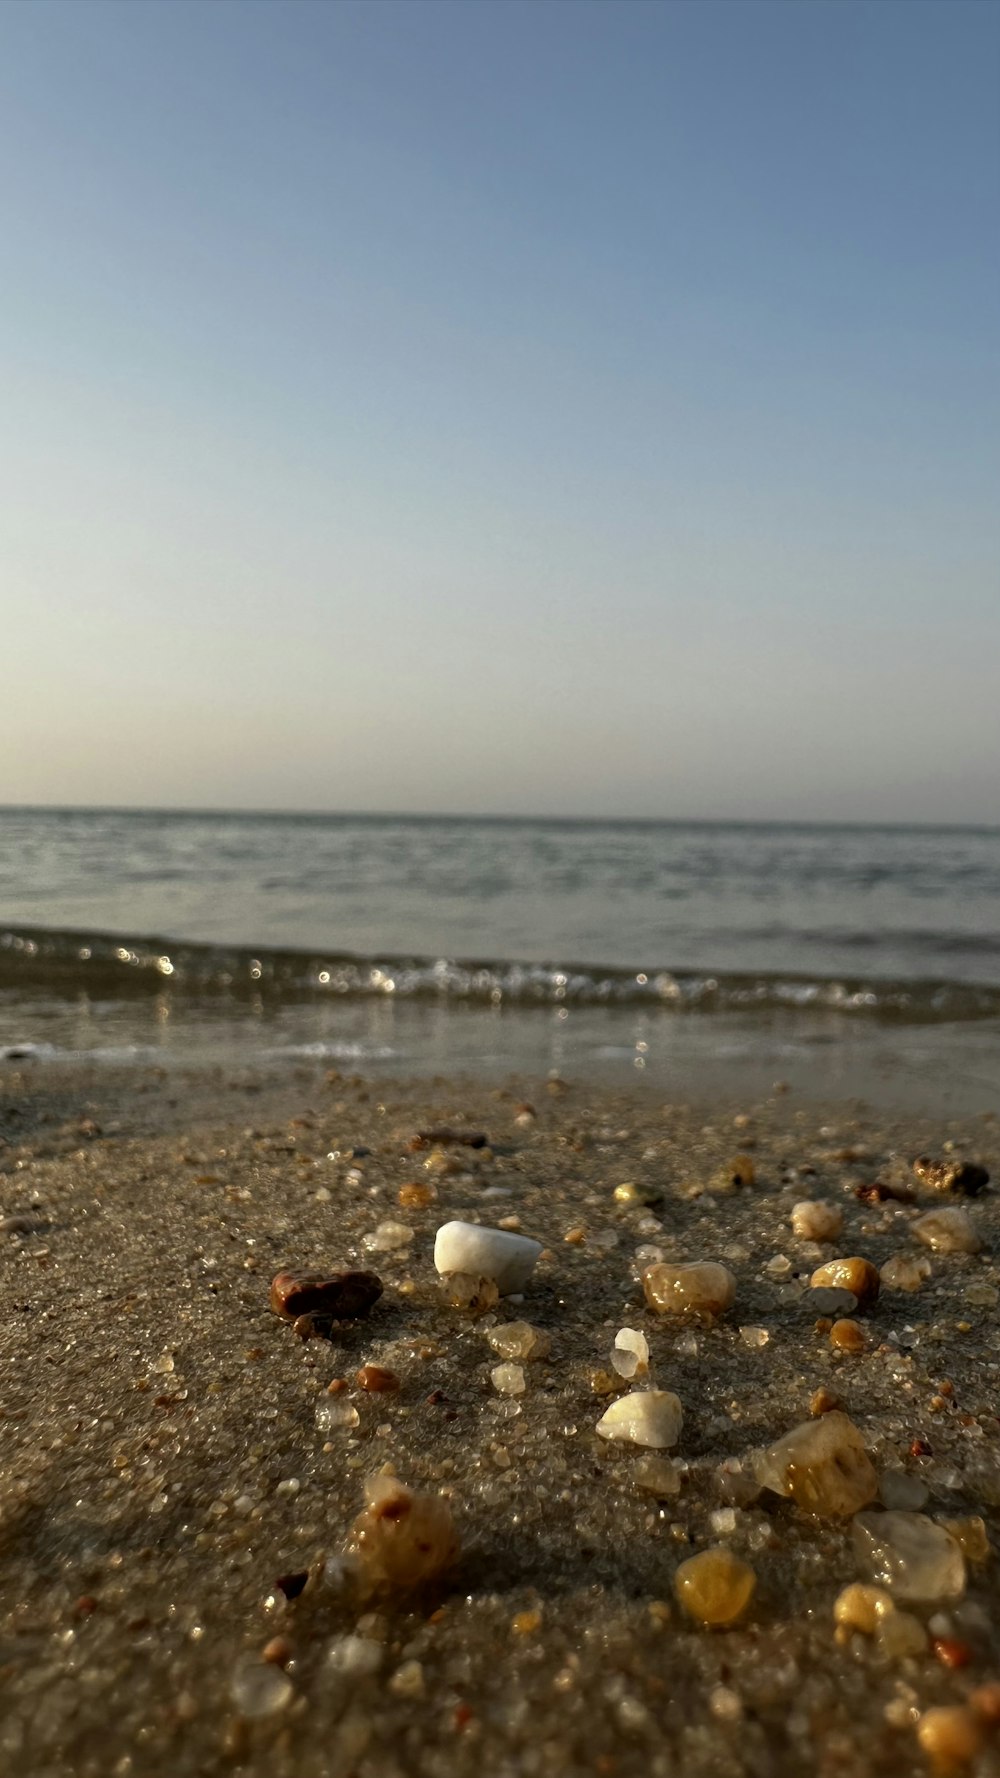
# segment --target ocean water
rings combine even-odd
[[[0,810],[0,1046],[118,1055],[323,1054],[451,1068],[463,1061],[558,1066],[568,1053],[644,1066],[749,1049],[767,1058],[819,1042],[847,1056],[893,1032],[892,1053],[955,1054],[959,1030],[988,1077],[1000,1020],[1000,830],[90,811]]]

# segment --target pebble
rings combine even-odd
[[[400,1387],[400,1380],[394,1371],[369,1363],[358,1370],[356,1380],[358,1384],[364,1391],[372,1393],[387,1393],[397,1391]]]
[[[437,1191],[434,1185],[428,1182],[413,1181],[407,1183],[400,1187],[397,1196],[397,1200],[400,1206],[406,1208],[423,1208],[428,1206],[437,1198]]]
[[[876,1639],[880,1654],[891,1660],[912,1658],[924,1654],[928,1647],[928,1634],[922,1623],[910,1612],[897,1610],[880,1621],[876,1629]]]
[[[914,1172],[923,1183],[935,1190],[951,1192],[968,1196],[975,1196],[989,1183],[990,1173],[985,1167],[977,1163],[955,1159],[935,1160],[927,1156],[922,1156],[915,1159],[912,1164]]]
[[[270,1287],[270,1304],[275,1313],[285,1319],[294,1321],[302,1315],[315,1314],[338,1320],[355,1319],[364,1316],[383,1293],[383,1284],[376,1274],[365,1271],[351,1271],[331,1274],[282,1271],[275,1276]]]
[[[791,1225],[796,1237],[812,1241],[832,1241],[838,1237],[843,1228],[844,1216],[840,1207],[824,1200],[802,1200],[794,1205],[791,1214]]]
[[[753,1569],[726,1548],[709,1548],[687,1559],[678,1567],[674,1583],[677,1597],[687,1612],[699,1622],[712,1626],[725,1626],[735,1621],[748,1605],[756,1586],[756,1577]]]
[[[496,1280],[474,1273],[455,1272],[444,1275],[443,1281],[452,1307],[467,1309],[475,1313],[483,1313],[495,1307],[499,1300],[500,1293]]]
[[[542,1249],[540,1242],[518,1234],[453,1220],[439,1228],[435,1239],[434,1262],[438,1273],[444,1275],[455,1273],[473,1274],[492,1279],[502,1296],[520,1292],[528,1282]]]
[[[631,1478],[637,1487],[661,1499],[673,1497],[681,1491],[681,1474],[671,1459],[648,1453],[637,1460],[631,1471]]]
[[[415,1230],[407,1224],[392,1220],[386,1220],[377,1225],[375,1229],[363,1236],[361,1244],[366,1251],[379,1253],[395,1251],[410,1244],[415,1239]]]
[[[392,1675],[389,1681],[389,1688],[395,1696],[411,1699],[423,1696],[425,1688],[423,1666],[418,1660],[411,1659],[401,1664]]]
[[[380,1668],[385,1652],[383,1646],[373,1639],[355,1634],[346,1634],[333,1638],[326,1648],[326,1665],[333,1673],[354,1681],[374,1675]]]
[[[500,1395],[515,1396],[524,1393],[526,1385],[523,1366],[512,1363],[502,1363],[491,1370],[491,1379],[493,1386]]]
[[[646,1269],[642,1276],[643,1288],[648,1304],[659,1313],[680,1314],[690,1311],[710,1315],[720,1314],[732,1304],[736,1293],[736,1279],[725,1265],[706,1261],[682,1265],[663,1263],[655,1264]]]
[[[626,1380],[643,1375],[648,1371],[649,1361],[649,1349],[647,1340],[641,1331],[625,1327],[618,1331],[611,1354],[611,1363],[615,1371]]]
[[[965,1562],[960,1545],[949,1532],[921,1513],[894,1510],[881,1513],[862,1513],[853,1521],[852,1534],[856,1554],[863,1567],[897,1598],[928,1603],[960,1597],[965,1590]]]
[[[654,1449],[666,1449],[677,1443],[682,1428],[683,1412],[678,1396],[666,1390],[633,1391],[620,1397],[611,1404],[597,1424],[598,1435],[607,1440],[626,1442]]]
[[[880,1269],[880,1279],[883,1287],[889,1290],[908,1292],[920,1290],[932,1271],[931,1262],[926,1256],[913,1256],[898,1254],[890,1257]]]
[[[835,1623],[840,1630],[849,1634],[856,1631],[868,1635],[873,1635],[880,1620],[897,1609],[891,1595],[883,1588],[855,1581],[843,1589],[834,1602],[833,1612]]]
[[[891,1510],[921,1511],[928,1500],[928,1488],[917,1476],[913,1476],[902,1470],[890,1469],[883,1472],[880,1482],[879,1497],[884,1506]]]
[[[957,1207],[947,1207],[930,1211],[917,1219],[912,1226],[913,1233],[918,1239],[933,1250],[946,1253],[979,1253],[982,1243],[972,1219],[964,1209]]]
[[[983,1732],[980,1720],[971,1709],[963,1705],[933,1706],[923,1713],[917,1726],[917,1737],[922,1750],[938,1769],[944,1770],[970,1764],[977,1756],[982,1746]]]
[[[664,1195],[661,1189],[636,1182],[623,1182],[613,1191],[613,1197],[616,1202],[628,1206],[636,1206],[649,1207],[661,1203]]]
[[[243,1719],[261,1719],[277,1714],[289,1704],[294,1694],[293,1684],[279,1666],[265,1662],[246,1663],[237,1670],[230,1681],[230,1696],[237,1712]]]
[[[525,1321],[517,1321],[490,1328],[487,1332],[487,1339],[490,1345],[502,1358],[511,1360],[536,1361],[547,1359],[551,1355],[552,1343],[550,1335]]]
[[[799,1306],[804,1313],[810,1317],[839,1316],[850,1314],[858,1308],[858,1299],[850,1290],[836,1288],[806,1288],[799,1300]]]
[[[352,1430],[360,1424],[360,1416],[357,1409],[348,1401],[341,1400],[339,1395],[332,1397],[325,1394],[318,1402],[315,1409],[315,1422],[318,1429],[323,1432]]]
[[[379,1473],[365,1482],[365,1506],[353,1524],[352,1543],[367,1581],[374,1586],[384,1585],[396,1592],[412,1591],[435,1579],[453,1565],[460,1551],[449,1505],[443,1497],[415,1492],[393,1476]]]
[[[878,1476],[866,1452],[860,1433],[845,1413],[834,1410],[799,1425],[758,1455],[755,1467],[760,1484],[783,1496],[792,1498],[804,1511],[822,1516],[849,1517],[874,1500],[878,1491]]]
[[[851,1292],[857,1300],[859,1306],[874,1302],[878,1295],[880,1282],[878,1270],[871,1261],[859,1256],[830,1260],[813,1272],[810,1281],[812,1289],[827,1288],[841,1289]]]
[[[834,1349],[857,1355],[865,1350],[866,1338],[863,1328],[857,1321],[845,1318],[836,1320],[831,1327],[829,1335],[830,1342]]]

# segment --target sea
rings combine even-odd
[[[365,1072],[566,1074],[648,1082],[664,1096],[725,1085],[760,1092],[776,1079],[825,1091],[1000,1112],[1000,829],[653,821],[9,808],[0,811],[0,1058],[43,1061],[75,1056],[161,1066],[260,1065],[319,1060]]]

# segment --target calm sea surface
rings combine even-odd
[[[436,1061],[454,1066],[453,1048],[482,1050],[484,1024],[469,1020],[472,1010],[490,1013],[501,1044],[552,1060],[552,1019],[592,1035],[597,1048],[641,1058],[663,1046],[720,1044],[725,1029],[783,1029],[800,1038],[867,1027],[889,1028],[990,1027],[1000,1018],[1000,830],[937,830],[711,824],[0,810],[0,1043],[162,1051],[184,1029],[190,1045],[239,1037],[326,1053],[399,1054],[437,1029]],[[636,1019],[647,1020],[654,1038],[635,1038]]]

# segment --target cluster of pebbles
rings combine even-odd
[[[163,1084],[159,1076],[60,1078],[28,1071],[3,1083],[4,1448],[0,1476],[0,1753],[40,1775],[248,1772],[393,1778],[442,1773],[638,1775],[1000,1773],[1000,1634],[994,1551],[1000,1530],[997,1217],[989,1180],[998,1130],[799,1109],[784,1094],[740,1111],[661,1105],[544,1082],[535,1096],[303,1076]]]

